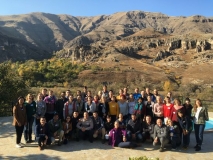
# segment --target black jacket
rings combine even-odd
[[[132,121],[134,120],[130,119],[128,122],[127,126],[127,130],[131,131],[133,135],[134,134],[137,133],[141,133],[142,131],[142,125],[139,120]]]
[[[102,119],[104,114],[103,111],[104,104],[102,103],[101,102],[98,106],[98,113],[99,117],[102,117]],[[105,113],[107,116],[109,111],[109,106],[108,102],[105,102],[105,109],[104,107]]]
[[[36,134],[35,132],[36,137],[45,136],[51,137],[49,136],[51,136],[48,124],[47,123],[43,126],[41,126],[41,124],[36,125]]]

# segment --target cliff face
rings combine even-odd
[[[76,50],[82,46],[90,46],[92,49],[91,54],[97,54],[102,48],[106,48],[105,46],[111,44],[108,42],[113,41],[124,40],[130,38],[131,40],[131,35],[135,34],[147,28],[151,28],[155,31],[165,34],[179,35],[204,34],[213,34],[213,19],[197,15],[189,17],[171,17],[161,13],[154,13],[139,11],[131,11],[129,12],[121,12],[110,15],[105,15],[90,17],[76,17],[69,15],[57,15],[45,13],[34,13],[22,15],[0,16],[0,25],[1,39],[3,35],[14,39],[23,44],[24,49],[20,49],[18,56],[22,59],[27,59],[31,58],[36,59],[43,59],[43,54],[36,54],[26,47],[24,43],[36,48],[40,52],[48,52],[47,57],[52,55],[53,51],[58,51],[62,49],[69,49],[69,53],[73,48],[77,47]],[[196,44],[199,43],[195,38],[191,40],[193,41],[181,39],[181,41],[175,42],[164,42],[165,44],[169,43],[169,50],[173,50],[180,47],[187,49],[197,47],[197,52],[210,48],[208,43],[213,43],[206,40],[205,44]],[[155,48],[155,46],[159,46],[164,41],[156,39],[158,37],[151,37],[154,35],[140,35],[133,38],[142,39],[152,38],[158,41],[153,43],[154,42],[147,43],[147,48]],[[1,61],[5,60],[7,56],[12,59],[16,60],[15,55],[10,55],[11,53],[4,44],[4,39],[0,45],[7,53]],[[122,52],[130,54],[135,53],[141,48],[137,46],[132,49],[124,49]],[[74,54],[82,60],[83,56],[87,54],[82,51]],[[97,49],[97,43],[102,43],[101,44]],[[23,50],[25,50],[25,55],[23,51]],[[122,50],[116,48],[120,51]]]

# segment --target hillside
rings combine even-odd
[[[105,15],[90,17],[76,17],[69,15],[57,15],[45,13],[33,13],[21,15],[0,16],[0,32],[5,35],[19,40],[26,41],[38,48],[47,51],[51,57],[53,51],[57,51],[66,48],[82,45],[89,45],[93,43],[103,41],[118,40],[122,38],[133,34],[145,28],[152,28],[156,31],[159,31],[166,34],[182,35],[186,34],[195,33],[202,34],[213,33],[213,18],[209,18],[197,15],[189,17],[171,17],[161,13],[155,13],[139,11],[131,11],[129,12],[120,12],[110,15]],[[10,56],[11,60],[15,58],[14,56]],[[5,46],[1,42],[0,46]],[[26,50],[27,54],[31,51]]]

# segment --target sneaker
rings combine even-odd
[[[201,146],[196,146],[198,147],[194,150],[196,151],[200,151],[201,150]]]
[[[21,148],[22,146],[20,144],[16,144],[16,148]]]
[[[161,147],[160,146],[159,152],[163,152],[165,150]]]
[[[194,146],[195,150],[198,146],[198,144],[197,144]]]

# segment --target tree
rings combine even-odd
[[[166,81],[165,82],[163,88],[166,92],[172,91],[174,87],[173,86],[172,82],[168,80]]]
[[[23,79],[19,76],[17,72],[16,72],[12,69],[11,68],[11,62],[6,62],[2,64],[0,64],[0,104],[9,104],[13,101],[17,99],[20,95],[24,96],[27,94],[28,90],[28,88],[25,83]]]

